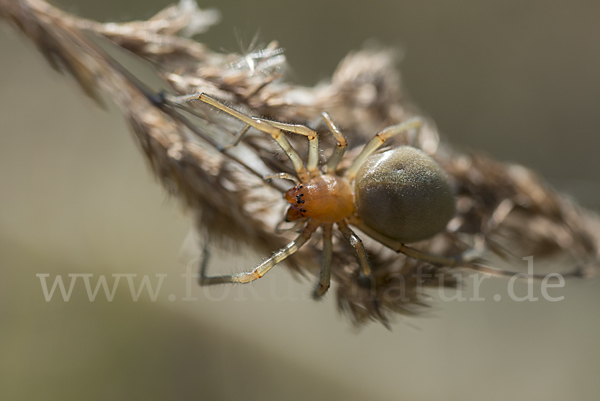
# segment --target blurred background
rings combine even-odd
[[[482,303],[432,300],[433,308],[422,317],[398,318],[391,332],[376,323],[357,331],[337,313],[333,291],[319,304],[309,299],[313,281],[295,280],[284,268],[277,268],[253,285],[205,290],[185,283],[186,262],[181,249],[190,228],[190,218],[153,178],[115,106],[101,111],[70,79],[53,72],[31,43],[0,21],[0,181],[0,399],[93,400],[167,399],[250,400],[340,399],[349,400],[596,400],[600,391],[597,372],[600,367],[600,279],[574,280],[549,294],[565,298],[559,302],[545,302],[536,283],[537,302],[515,302],[506,297],[507,280],[486,280],[481,287]],[[246,46],[258,30],[264,43],[276,39],[285,48],[294,81],[310,86],[331,75],[343,55],[372,41],[401,50],[403,81],[415,103],[436,121],[445,139],[464,150],[481,150],[498,159],[526,164],[587,208],[600,210],[600,46],[600,1],[549,2],[545,0],[486,2],[473,0],[280,2],[261,0],[249,2],[205,0],[199,6],[218,8],[223,22],[197,38],[215,50],[240,51],[235,32],[239,30]],[[170,3],[166,0],[54,0],[65,11],[104,22],[148,18]],[[60,274],[69,290],[70,274],[91,274],[92,289],[103,274],[112,290],[115,274],[129,274],[137,289],[146,274],[153,286],[165,275],[154,302],[145,290],[135,303],[123,275],[111,303],[102,292],[90,303],[80,276],[67,303],[57,291],[47,303],[38,274],[46,274],[49,288]],[[212,269],[226,271],[245,270],[264,256],[248,252],[237,258],[220,255]],[[523,295],[528,287],[519,282],[516,292]],[[493,301],[494,294],[504,294],[502,301]]]

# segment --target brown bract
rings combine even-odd
[[[277,233],[276,226],[284,216],[287,203],[281,196],[288,188],[263,181],[262,175],[278,172],[294,173],[292,167],[267,135],[250,135],[239,147],[223,152],[218,149],[234,140],[232,135],[241,127],[239,122],[203,105],[193,104],[186,114],[161,102],[161,98],[126,71],[98,46],[99,40],[118,46],[151,63],[174,94],[207,92],[250,114],[280,121],[309,125],[325,110],[347,136],[350,148],[338,168],[346,169],[362,145],[381,129],[416,115],[415,109],[405,101],[392,51],[369,49],[351,53],[341,62],[329,83],[312,88],[293,85],[280,79],[286,60],[275,42],[245,55],[216,53],[199,43],[178,35],[184,28],[210,26],[210,18],[202,10],[190,9],[190,1],[167,8],[148,21],[101,24],[65,13],[40,0],[0,0],[0,16],[28,36],[54,68],[74,76],[87,95],[99,100],[100,92],[119,105],[152,169],[167,190],[194,212],[198,230],[217,245],[244,243],[266,256],[288,243],[295,233]],[[428,123],[412,143],[438,162],[449,176],[456,192],[456,214],[443,232],[429,240],[412,245],[416,249],[450,257],[481,243],[488,253],[479,263],[467,267],[486,271],[486,266],[502,267],[529,255],[550,260],[567,254],[565,274],[587,277],[597,273],[600,234],[597,217],[575,205],[547,186],[535,173],[521,166],[500,163],[478,154],[460,154],[439,139],[434,126]],[[456,285],[456,277],[447,274],[440,279],[435,274],[451,273],[457,268],[431,265],[396,253],[363,235],[374,277],[373,288],[358,285],[355,252],[342,238],[334,237],[332,275],[340,309],[347,312],[355,324],[375,320],[386,324],[392,313],[416,313],[420,307],[422,288]],[[296,271],[316,273],[319,267],[320,241],[311,241],[285,263]],[[306,149],[305,138],[290,137],[296,149]],[[323,149],[334,149],[335,143],[323,134]],[[409,138],[404,137],[393,139],[391,145],[408,144]]]

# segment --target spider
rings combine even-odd
[[[341,174],[337,174],[337,167],[347,148],[347,140],[325,111],[320,116],[337,144],[323,171],[319,167],[319,145],[317,132],[303,125],[285,123],[248,116],[203,93],[174,98],[172,102],[181,103],[199,100],[240,120],[245,124],[229,147],[237,145],[245,133],[252,127],[269,135],[279,144],[290,160],[298,176],[282,173],[266,176],[267,180],[278,178],[292,181],[296,185],[285,193],[284,198],[290,205],[285,217],[287,222],[298,222],[304,225],[298,237],[248,272],[217,276],[206,276],[206,263],[202,264],[199,279],[200,286],[230,283],[249,283],[264,276],[271,268],[299,250],[321,226],[323,237],[323,255],[318,282],[313,293],[315,298],[323,297],[330,286],[330,272],[332,257],[332,232],[334,225],[355,250],[360,269],[359,276],[369,282],[372,273],[362,240],[349,226],[354,226],[372,238],[395,251],[436,265],[455,266],[465,261],[465,256],[447,257],[424,253],[403,244],[429,239],[443,230],[455,213],[455,203],[452,186],[446,173],[433,159],[415,147],[403,146],[375,153],[386,140],[402,133],[420,129],[422,121],[418,116],[384,129],[368,142],[350,166]],[[286,137],[283,131],[307,136],[309,148],[306,166]]]

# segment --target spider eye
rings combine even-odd
[[[456,211],[452,187],[447,175],[437,163],[423,152],[413,147],[404,146],[370,156],[358,171],[355,181],[355,200],[357,212],[365,224],[382,234],[405,243],[415,242],[429,238],[443,230]]]

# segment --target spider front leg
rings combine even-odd
[[[333,122],[333,121],[327,112],[323,112],[321,115],[329,130],[336,140],[337,142],[336,148],[327,163],[327,173],[334,174],[336,170],[338,165],[342,158],[346,150],[347,146],[347,142],[345,137]]]
[[[309,180],[310,176],[301,158],[291,145],[281,130],[275,126],[273,122],[249,116],[248,116],[203,93],[185,96],[172,98],[169,101],[176,104],[199,100],[216,108],[236,118],[246,124],[238,134],[234,143],[238,142],[247,130],[246,126],[253,127],[270,135],[276,141],[286,154],[291,161],[301,181],[305,182]],[[304,127],[307,130],[311,131],[314,135],[311,146],[311,149],[316,147],[313,157],[317,162],[318,154],[318,143],[316,139],[316,133],[306,127],[276,123],[280,126],[284,125],[292,127]],[[303,133],[308,136],[311,141],[312,133],[310,137],[307,131],[297,128],[298,133]]]
[[[206,276],[206,266],[204,262],[200,272],[199,282],[200,286],[230,283],[247,283],[253,281],[262,277],[274,266],[299,250],[308,240],[321,223],[310,220],[299,236],[293,241],[283,248],[274,253],[271,257],[255,267],[252,271],[220,276]]]
[[[297,124],[291,124],[268,120],[266,122],[276,128],[293,133],[299,134],[307,137],[309,142],[309,147],[307,168],[311,176],[318,175],[319,147],[318,134],[313,130],[303,125]]]
[[[309,154],[307,167],[312,176],[317,175],[318,155],[319,150],[318,145],[318,134],[313,130],[303,125],[282,123],[274,121],[268,121],[269,124],[286,131],[302,135],[307,136],[309,141]],[[336,148],[327,163],[327,172],[333,175],[347,148],[347,142],[344,136],[334,123],[327,112],[322,112],[321,116],[328,129],[337,142]]]

